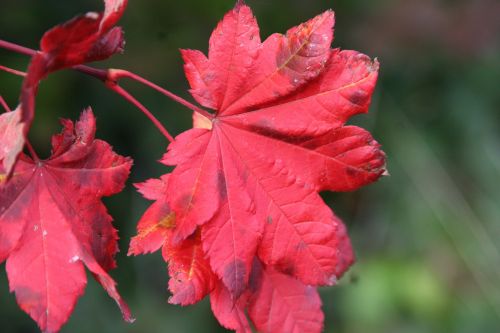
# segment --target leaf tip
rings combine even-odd
[[[246,4],[244,0],[237,0],[236,4],[235,5],[235,9],[239,9],[241,6],[245,6]]]
[[[323,18],[324,22],[329,24],[327,25],[330,25],[331,23],[332,30],[335,23],[335,12],[331,9],[329,9],[327,10],[318,16],[322,18]]]
[[[377,57],[375,57],[373,61],[372,60],[368,66],[369,73],[378,72],[380,65],[380,64]]]
[[[327,285],[329,286],[333,286],[337,284],[338,283],[338,279],[336,275],[334,274],[328,278]]]

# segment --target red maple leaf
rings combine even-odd
[[[32,58],[25,78],[23,82],[20,99],[21,103],[19,115],[2,116],[0,120],[0,127],[9,127],[9,131],[16,132],[15,141],[6,141],[0,154],[0,160],[3,160],[3,166],[9,175],[21,150],[19,146],[24,146],[25,140],[30,128],[35,112],[35,98],[39,83],[49,74],[57,70],[68,68],[88,62],[103,60],[123,50],[124,39],[122,29],[118,27],[113,27],[121,17],[127,5],[127,0],[105,0],[105,9],[103,13],[90,12],[76,17],[47,31],[43,36],[40,43],[40,50]]]
[[[210,39],[208,59],[201,51],[182,50],[186,73],[193,97],[202,105],[216,111],[211,118],[195,117],[195,128],[180,134],[169,147],[161,162],[176,167],[162,186],[153,186],[158,196],[148,196],[156,201],[146,213],[139,224],[139,234],[131,243],[131,254],[154,251],[160,247],[181,247],[184,254],[188,245],[192,251],[190,266],[196,274],[189,274],[182,281],[189,281],[198,292],[180,304],[188,304],[211,292],[212,308],[220,322],[226,327],[244,332],[249,330],[245,308],[257,329],[266,332],[320,332],[322,324],[321,302],[313,286],[334,284],[355,259],[345,227],[319,196],[319,191],[351,191],[378,179],[385,171],[385,156],[377,142],[362,128],[344,125],[352,115],[367,112],[378,75],[378,63],[357,52],[329,48],[333,38],[334,15],[330,10],[288,31],[285,35],[274,34],[261,43],[257,23],[249,7],[239,2],[217,26]],[[199,278],[199,273],[207,271],[207,262],[217,281]],[[171,279],[175,274],[177,258],[173,255],[165,258],[170,264]],[[159,242],[153,247],[147,243],[148,236]],[[168,226],[161,223],[168,215]],[[199,253],[200,242],[204,253]],[[294,298],[303,304],[294,304]]]
[[[57,332],[69,317],[79,297],[83,294],[86,283],[85,265],[108,293],[119,305],[126,320],[132,320],[128,308],[116,290],[115,282],[106,272],[115,267],[114,255],[117,251],[117,234],[111,223],[112,219],[100,199],[121,191],[128,176],[132,161],[113,152],[109,144],[95,139],[95,119],[90,109],[83,112],[79,121],[75,123],[63,119],[64,131],[52,137],[52,156],[46,160],[34,161],[22,153],[12,175],[7,182],[3,176],[0,186],[0,261],[7,260],[6,268],[11,291],[15,292],[19,306],[37,322],[42,331]],[[5,176],[5,169],[0,166],[0,173]]]

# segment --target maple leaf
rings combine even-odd
[[[5,170],[9,175],[14,163],[23,147],[35,114],[35,98],[40,81],[53,72],[61,69],[68,68],[88,62],[103,60],[123,50],[124,41],[122,28],[118,27],[113,27],[121,17],[127,5],[127,0],[104,0],[105,8],[103,13],[90,12],[76,17],[47,31],[43,36],[40,43],[40,50],[32,58],[22,86],[20,99],[21,103],[19,116],[12,115],[7,119],[0,119],[0,126],[6,127],[9,132],[16,133],[15,139],[2,140],[3,151],[0,155]],[[8,118],[4,114],[2,118]]]
[[[117,251],[117,233],[111,223],[111,219],[100,199],[121,191],[128,176],[132,161],[113,152],[111,147],[106,142],[94,139],[95,131],[95,119],[90,109],[84,111],[76,124],[68,120],[62,120],[64,128],[61,134],[52,137],[52,156],[46,160],[34,161],[22,153],[11,179],[0,184],[0,261],[7,260],[6,267],[11,291],[15,292],[18,305],[37,322],[42,331],[57,332],[67,320],[86,284],[85,266],[89,269],[112,298],[118,303],[126,320],[132,321],[128,307],[117,292],[113,279],[106,272],[115,267],[114,255]]]
[[[320,197],[319,191],[351,191],[376,180],[385,172],[385,155],[367,130],[344,124],[352,115],[367,112],[378,75],[378,62],[360,53],[330,48],[333,37],[334,14],[329,10],[283,34],[273,34],[261,43],[257,23],[249,7],[240,2],[225,15],[210,37],[208,57],[196,50],[181,50],[191,94],[202,105],[215,111],[210,118],[194,115],[194,128],[178,135],[160,162],[176,168],[169,174],[161,196],[145,214],[159,205],[168,211],[175,221],[162,241],[172,247],[180,247],[200,233],[204,257],[218,281],[214,286],[206,286],[205,292],[210,289],[212,309],[222,326],[242,332],[250,331],[245,315],[246,309],[256,327],[263,332],[319,332],[322,328],[323,317],[320,300],[313,286],[333,285],[355,260],[345,227]],[[291,298],[300,299],[305,306],[291,302]],[[159,225],[159,218],[150,225]],[[138,237],[142,234],[140,221]]]
[[[181,234],[181,238],[191,234],[197,226],[203,225],[202,236],[204,246],[213,268],[229,289],[237,295],[247,282],[251,264],[257,250],[262,260],[292,274],[309,284],[328,284],[337,261],[336,251],[339,240],[336,233],[341,224],[319,197],[318,190],[353,190],[378,178],[384,170],[384,155],[368,132],[354,126],[343,126],[349,116],[366,111],[376,81],[378,65],[365,56],[352,51],[331,50],[333,13],[328,11],[301,25],[290,29],[286,35],[274,34],[261,44],[256,22],[247,6],[237,5],[216,28],[210,40],[209,58],[205,58],[199,51],[183,51],[187,74],[194,96],[205,106],[217,108],[209,129],[194,129],[180,135],[162,160],[167,165],[178,165],[171,175],[166,192],[173,210],[178,216],[176,229],[189,231]]]

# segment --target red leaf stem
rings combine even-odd
[[[93,67],[84,65],[73,66],[72,69],[96,78],[104,82],[109,81],[117,81],[122,78],[128,78],[134,80],[154,89],[173,100],[186,107],[210,119],[213,118],[212,114],[206,111],[173,93],[138,75],[129,71],[118,69],[108,69],[110,70],[97,69]],[[32,56],[37,53],[35,50],[28,48],[9,42],[0,39],[0,48],[6,49],[15,52],[26,55]]]
[[[26,73],[24,72],[9,68],[9,67],[4,66],[0,65],[0,70],[19,76],[23,76],[22,77],[26,76]]]
[[[2,106],[2,107],[5,111],[6,112],[10,112],[11,110],[6,102],[2,96],[0,94],[0,106]]]
[[[129,93],[124,89],[120,86],[114,82],[108,81],[106,85],[107,87],[115,92],[121,96],[126,100],[135,106],[145,114],[148,118],[157,128],[171,143],[174,139],[157,118],[143,105]]]
[[[34,50],[26,47],[0,39],[0,48],[1,48],[18,53],[30,56],[32,56],[37,52]]]
[[[167,90],[138,75],[129,71],[120,69],[108,69],[108,78],[117,81],[122,78],[128,78],[134,80],[147,86],[159,92],[182,105],[185,106],[193,111],[198,113],[212,120],[214,116],[210,113],[191,103]]]

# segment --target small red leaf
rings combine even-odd
[[[105,9],[104,13],[98,13],[90,12],[84,15],[78,16],[64,23],[53,28],[45,33],[41,41],[41,50],[46,59],[46,71],[51,72],[61,68],[65,68],[84,63],[105,59],[116,53],[121,51],[123,47],[123,33],[120,28],[112,28],[117,22],[122,15],[127,5],[127,0],[105,0]]]
[[[132,161],[114,153],[107,143],[94,139],[95,119],[90,110],[84,112],[75,127],[69,120],[64,122],[64,132],[53,138],[53,155],[47,160],[35,162],[23,155],[16,165],[12,179],[0,185],[0,231],[3,237],[0,242],[0,259],[7,259],[7,272],[11,291],[15,292],[18,303],[38,324],[43,331],[57,332],[67,320],[86,284],[84,265],[92,272],[111,297],[118,303],[126,320],[132,321],[129,310],[116,290],[114,281],[106,272],[115,266],[114,256],[117,251],[117,236],[105,207],[100,200],[104,196],[109,196],[121,191],[128,176]]]

